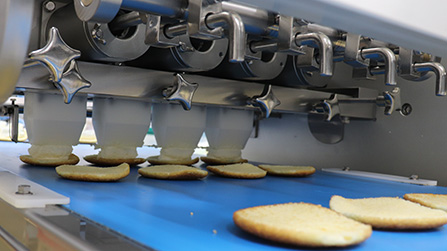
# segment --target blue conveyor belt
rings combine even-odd
[[[138,175],[136,167],[132,169],[130,175],[119,182],[111,183],[83,182],[60,179],[53,168],[24,165],[18,159],[18,155],[27,154],[28,144],[17,144],[2,142],[0,148],[1,167],[71,198],[71,202],[67,207],[83,216],[106,226],[150,247],[161,250],[288,250],[296,248],[264,240],[250,235],[240,230],[233,224],[232,217],[233,212],[239,209],[253,206],[289,202],[306,202],[318,204],[327,207],[331,196],[335,194],[350,198],[386,196],[402,196],[406,193],[422,192],[447,194],[447,187],[429,187],[354,177],[347,177],[336,174],[317,172],[312,176],[304,178],[288,178],[269,176],[263,179],[245,180],[222,178],[211,174],[206,179],[198,181],[168,181],[143,178]],[[436,230],[408,232],[404,231],[374,231],[372,236],[365,242],[351,249],[356,250],[447,250],[447,226]],[[81,157],[93,153],[93,148],[85,145],[75,147],[74,153]],[[156,155],[158,150],[144,146],[140,151],[143,156]]]

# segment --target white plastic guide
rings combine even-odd
[[[69,204],[70,198],[66,197],[40,185],[31,181],[18,176],[7,171],[0,170],[0,198],[17,208],[42,208],[47,205],[64,204]],[[31,194],[16,194],[19,185],[29,185]]]
[[[326,172],[342,174],[343,175],[347,175],[361,177],[371,178],[390,181],[413,184],[429,186],[434,186],[438,185],[436,180],[416,179],[412,179],[408,177],[407,177],[392,175],[377,173],[361,171],[345,170],[337,168],[323,168],[322,171]]]

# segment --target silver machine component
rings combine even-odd
[[[386,122],[404,129],[415,113],[426,120],[426,100],[407,90],[413,88],[408,81],[424,81],[435,75],[435,95],[446,96],[446,70],[439,57],[395,44],[385,42],[355,30],[341,30],[340,26],[329,27],[318,23],[318,18],[311,19],[275,9],[280,0],[271,2],[271,8],[254,7],[270,1],[241,0],[237,1],[207,0],[3,0],[0,5],[0,102],[5,102],[12,93],[37,96],[53,95],[58,101],[63,93],[64,108],[71,108],[84,119],[86,99],[115,101],[122,100],[119,111],[109,109],[114,116],[132,109],[122,105],[128,101],[144,103],[143,111],[156,107],[156,127],[166,133],[175,144],[159,145],[163,151],[176,153],[176,144],[189,134],[181,130],[185,119],[201,124],[194,141],[203,135],[206,112],[223,111],[228,114],[237,110],[240,115],[226,118],[211,115],[209,120],[236,120],[244,115],[244,136],[252,138],[240,145],[247,154],[259,157],[259,161],[288,162],[295,165],[301,158],[328,152],[330,156],[343,156],[342,160],[315,160],[327,165],[329,161],[348,162],[361,156],[374,146],[384,150],[387,160],[395,161],[391,148],[382,141],[401,142],[400,148],[413,139],[396,133]],[[47,223],[52,220],[39,210],[16,210],[0,199],[0,216],[13,212],[18,216],[25,232],[41,227],[43,232],[56,236],[70,249],[106,249],[106,242],[97,241],[99,247],[65,232],[81,232],[88,221],[59,206],[46,206],[49,213],[62,214],[76,223],[73,229],[64,230]],[[6,240],[16,249],[33,249],[39,240],[22,240],[26,234],[9,236],[4,225],[12,226],[4,217],[0,217],[0,237]],[[17,143],[20,107],[13,102],[0,106],[1,115],[9,117],[11,139]],[[119,249],[148,248],[97,226],[101,233],[120,243]],[[36,197],[35,186],[32,191],[22,186],[17,192],[22,197]],[[381,134],[382,140],[371,139],[370,133]],[[353,147],[347,147],[344,142],[335,146],[322,144],[336,144],[346,139]],[[82,108],[75,108],[77,97],[82,98]],[[186,147],[190,156],[197,142]],[[213,121],[219,129],[230,124]],[[95,107],[96,116],[105,111],[99,106]],[[148,127],[150,118],[148,114],[142,123]],[[422,132],[417,137],[422,143],[425,139]],[[48,96],[37,100],[44,102],[49,100]],[[62,135],[71,129],[61,128]],[[21,24],[20,32],[15,26],[16,22]],[[71,116],[64,114],[66,124]],[[368,144],[363,145],[363,138],[368,138]],[[56,136],[41,138],[57,140]],[[414,85],[423,90],[426,86]],[[426,142],[438,140],[433,137]],[[240,3],[250,1],[251,5]],[[38,111],[48,112],[49,108]],[[28,123],[31,133],[32,123]]]
[[[141,67],[154,69],[191,72],[207,71],[215,68],[224,60],[228,47],[228,40],[224,38],[216,40],[205,40],[192,38],[187,35],[178,36],[178,45],[170,48],[160,48],[152,47],[142,56],[129,64]]]
[[[128,26],[133,23],[125,25],[126,28],[123,29],[116,25],[113,29],[112,23],[83,22],[77,16],[73,5],[69,4],[55,11],[52,15],[47,24],[48,29],[52,27],[57,27],[67,44],[82,51],[82,60],[89,60],[111,62],[121,62],[135,59],[144,54],[150,47],[144,43],[145,33],[145,24],[140,24],[133,26]],[[125,14],[125,12],[115,14],[119,16]],[[122,20],[121,23],[129,20]]]
[[[22,68],[27,51],[31,33],[32,18],[32,14],[34,6],[34,1],[20,0],[8,0],[0,2],[0,82],[2,83],[0,86],[0,102],[3,103],[10,97],[14,90]],[[21,29],[16,28],[17,23],[22,24]]]

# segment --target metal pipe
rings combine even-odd
[[[446,94],[445,79],[446,81],[446,70],[442,64],[437,62],[423,62],[421,63],[414,63],[413,65],[413,69],[418,72],[422,72],[433,71],[436,75],[436,95],[439,96],[445,96]]]
[[[222,12],[220,13],[212,14],[208,15],[205,19],[205,23],[208,28],[212,30],[219,27],[227,27],[226,31],[228,32],[229,44],[229,62],[243,62],[245,57],[246,36],[245,32],[245,28],[243,23],[241,17],[237,14],[226,12]]]
[[[240,15],[244,24],[246,32],[253,35],[261,35],[259,36],[269,35],[270,33],[269,27],[274,24],[275,20],[275,15],[272,13],[262,9],[252,7],[239,4],[233,2],[223,1],[221,2],[222,10],[231,13],[236,13]]]
[[[397,85],[396,79],[397,69],[397,61],[395,55],[391,49],[382,47],[380,48],[371,48],[363,49],[360,51],[360,55],[365,59],[369,58],[372,59],[383,58],[385,62],[385,77],[386,85],[393,85],[391,86]]]
[[[131,10],[135,10],[157,15],[169,17],[174,18],[182,18],[186,19],[187,17],[186,7],[188,6],[188,0],[122,0],[121,7],[122,9]]]
[[[299,46],[304,45],[313,46],[316,42],[319,48],[320,70],[320,76],[332,76],[333,72],[333,49],[331,40],[328,36],[320,32],[315,32],[313,33],[297,34],[295,37],[295,43]]]
[[[130,27],[139,25],[139,24],[143,23],[143,20],[139,12],[135,11],[133,11],[122,15],[120,15],[113,19],[109,24],[109,29],[113,32],[123,30]]]
[[[181,23],[183,24],[170,25],[166,25],[164,28],[164,32],[165,36],[169,38],[173,38],[179,36],[187,34],[187,30],[188,26],[186,23]]]
[[[139,11],[156,15],[174,18],[178,19],[187,20],[189,14],[187,8],[188,4],[188,0],[74,0],[76,12],[80,20],[107,23],[114,19],[120,8],[135,11]],[[240,15],[244,24],[247,33],[255,35],[269,35],[272,33],[269,27],[274,24],[274,14],[264,10],[231,2],[221,1],[223,11]]]

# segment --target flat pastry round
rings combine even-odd
[[[147,160],[150,164],[155,165],[192,165],[198,162],[199,160],[199,158],[189,159],[191,160],[186,159],[172,160],[159,160],[159,156],[150,156],[152,157],[148,157]]]
[[[200,158],[203,162],[209,165],[223,165],[240,163],[244,163],[249,162],[247,161],[249,160],[240,158],[238,159],[230,159],[220,158],[208,157],[204,156]]]
[[[143,158],[133,158],[125,159],[127,158],[115,159],[99,158],[97,154],[93,155],[89,155],[84,157],[84,161],[85,160],[90,163],[101,166],[114,166],[119,165],[123,163],[126,163],[132,166],[140,164],[145,162],[146,160]]]
[[[357,244],[362,242],[371,236],[372,230],[371,226],[355,221],[327,208],[308,203],[289,203],[285,204],[280,204],[260,206],[243,209],[236,211],[233,216],[233,220],[237,226],[246,231],[257,236],[270,240],[287,244],[311,247],[343,247]]]
[[[22,155],[19,157],[21,161],[27,164],[39,166],[44,166],[55,167],[61,165],[67,164],[69,165],[73,165],[77,164],[79,161],[79,157],[73,154],[70,154],[68,158],[69,159],[52,159],[34,158],[30,155]]]
[[[105,182],[116,181],[125,177],[130,173],[130,168],[127,163],[123,163],[114,167],[103,167],[87,166],[65,165],[61,165],[56,167],[56,171],[61,177],[72,180],[86,181],[101,182]]]
[[[447,195],[445,194],[439,194],[419,193],[412,193],[410,194],[405,194],[403,198],[410,201],[421,204],[421,205],[429,207],[434,209],[438,209],[442,210],[447,211]]]
[[[218,175],[226,177],[235,178],[249,179],[262,178],[267,174],[267,172],[258,167],[248,163],[241,163],[239,164],[224,165],[212,166],[207,166],[207,169],[212,172]]]
[[[138,173],[145,177],[157,179],[178,180],[191,180],[205,178],[208,174],[208,172],[194,167],[183,165],[158,165],[154,166],[150,166],[141,168],[138,171]]]
[[[266,171],[269,175],[286,176],[290,176],[301,177],[308,176],[314,173],[315,173],[315,168],[311,166],[300,166],[280,165],[259,165],[260,168]]]
[[[439,227],[447,223],[447,213],[441,210],[432,209],[397,197],[385,197],[354,199],[348,199],[335,195],[330,199],[330,208],[348,217],[361,222],[372,225],[374,228],[389,229],[429,229]]]

